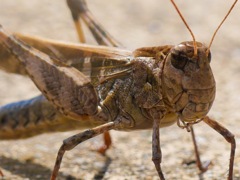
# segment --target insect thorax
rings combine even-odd
[[[132,126],[128,129],[145,129],[152,128],[152,122],[153,116],[157,116],[160,118],[162,118],[166,110],[163,101],[162,95],[162,91],[160,79],[161,69],[160,67],[162,63],[158,61],[154,58],[148,57],[137,57],[132,60],[132,69],[130,74],[126,74],[126,76],[122,76],[118,78],[110,79],[106,82],[100,86],[98,88],[99,95],[101,100],[101,104],[107,109],[112,121],[120,120],[127,120],[131,121]],[[149,111],[153,109],[155,111]]]

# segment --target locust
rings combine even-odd
[[[208,46],[196,40],[191,30],[173,0],[171,1],[192,36],[194,40],[183,42],[177,45],[168,45],[153,47],[145,47],[130,51],[122,49],[120,44],[109,34],[95,18],[89,10],[84,0],[67,0],[81,44],[75,45],[34,37],[10,33],[0,24],[0,67],[7,72],[29,76],[43,94],[28,100],[13,103],[0,107],[0,140],[26,138],[47,132],[67,131],[75,129],[88,129],[64,140],[58,152],[55,164],[51,176],[51,180],[56,180],[64,154],[83,142],[100,134],[104,134],[105,146],[99,149],[100,153],[104,154],[111,145],[111,140],[108,132],[111,130],[128,131],[148,129],[152,129],[152,159],[160,179],[165,180],[161,167],[162,157],[160,145],[160,139],[159,128],[170,126],[176,123],[181,128],[185,128],[191,132],[195,149],[198,168],[203,172],[207,170],[209,164],[205,166],[201,163],[193,129],[193,125],[203,121],[223,136],[231,145],[228,180],[233,180],[233,172],[235,149],[235,139],[233,134],[218,122],[208,117],[207,115],[214,101],[216,88],[213,74],[210,67],[211,57],[210,47],[217,32],[238,1],[235,1],[215,32]],[[85,40],[81,22],[85,23],[100,46],[84,44]]]

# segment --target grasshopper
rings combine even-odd
[[[192,34],[193,41],[183,42],[176,46],[170,45],[140,48],[132,52],[108,46],[120,47],[119,43],[97,22],[88,9],[84,0],[67,0],[79,37],[80,42],[85,42],[80,19],[86,24],[99,44],[105,46],[77,45],[69,45],[49,40],[45,40],[18,34],[13,35],[0,26],[0,42],[4,48],[1,53],[1,68],[8,72],[29,76],[44,95],[29,100],[11,104],[1,107],[0,112],[0,139],[13,139],[30,137],[45,132],[64,131],[82,128],[91,128],[65,140],[59,150],[51,178],[52,180],[56,179],[65,152],[70,150],[82,142],[103,133],[105,134],[106,147],[101,148],[100,152],[104,153],[111,144],[107,131],[112,130],[126,131],[152,128],[152,159],[161,180],[165,179],[161,167],[161,153],[159,137],[159,128],[169,126],[177,122],[178,126],[191,132],[194,142],[198,166],[201,171],[205,171],[207,167],[202,165],[199,158],[192,125],[203,121],[218,132],[231,144],[231,148],[228,180],[233,179],[233,168],[235,149],[235,140],[233,134],[220,124],[207,116],[215,98],[215,81],[210,66],[211,55],[210,48],[213,38],[208,48],[196,40],[190,29],[173,1],[171,1],[182,19]],[[227,15],[230,13],[237,1],[236,0]],[[226,16],[217,30],[225,20]]]

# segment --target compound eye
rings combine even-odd
[[[176,54],[172,53],[171,58],[171,63],[174,67],[178,69],[182,69],[183,71],[183,69],[186,64],[188,60],[188,57],[185,56],[181,54],[176,55],[178,54]]]

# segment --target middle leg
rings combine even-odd
[[[88,8],[86,3],[85,0],[67,0],[67,3],[70,10],[72,14],[73,21],[80,41],[81,43],[85,43],[86,42],[81,22],[82,19],[84,23],[85,23],[90,30],[93,36],[99,45],[103,45],[119,47],[120,45],[100,24],[92,15]],[[107,131],[103,133],[104,144],[99,148],[97,150],[100,154],[105,155],[106,152],[110,147],[112,143],[111,136],[109,132],[110,131]]]
[[[190,126],[190,128],[192,139],[193,142],[195,155],[196,159],[196,163],[198,167],[198,168],[201,172],[202,173],[206,172],[208,169],[208,168],[211,163],[211,161],[209,161],[202,163],[200,156],[200,155],[197,144],[195,135],[194,130],[192,126]]]

